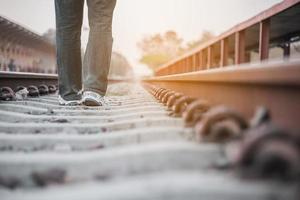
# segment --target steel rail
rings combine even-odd
[[[144,83],[149,83],[155,86],[173,90],[189,96],[205,99],[214,104],[223,104],[235,108],[249,118],[253,115],[254,110],[259,106],[265,106],[270,110],[274,121],[280,125],[288,128],[300,130],[299,118],[300,114],[300,61],[290,61],[292,62],[264,63],[253,65],[248,64],[240,66],[235,66],[219,69],[166,76],[149,78],[144,80]]]
[[[22,86],[26,87],[32,85],[38,86],[43,84],[50,85],[57,85],[58,83],[58,78],[57,74],[50,74],[34,73],[14,72],[6,72],[0,71],[0,88],[3,87],[10,87],[14,89],[18,86]],[[134,81],[134,77],[133,79],[125,78],[109,78],[109,83],[130,82]]]
[[[31,85],[35,85],[37,86],[42,84],[51,85],[57,85],[57,75],[53,74],[47,74],[33,73],[13,72],[0,72],[0,87],[10,87],[14,89],[18,86],[22,86],[26,87]]]

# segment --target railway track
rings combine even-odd
[[[104,107],[92,108],[82,106],[72,107],[58,106],[57,93],[29,97],[36,90],[31,90],[27,97],[17,100],[8,97],[17,95],[6,88],[1,93],[4,100],[0,101],[0,193],[1,199],[104,199],[249,199],[297,199],[299,186],[299,164],[297,146],[291,141],[297,137],[285,130],[278,129],[271,123],[267,109],[259,109],[251,124],[242,113],[229,107],[214,104],[165,88],[160,87],[148,81],[142,84],[123,82],[111,84],[106,98],[108,105]],[[46,88],[38,87],[39,92]],[[25,83],[18,81],[19,86]],[[41,78],[43,84],[47,83]]]
[[[59,106],[57,98],[57,76],[46,74],[18,73],[0,72],[0,200],[100,199],[121,200],[162,199],[186,199],[237,200],[244,199],[267,200],[300,200],[300,101],[300,69],[299,52],[296,47],[300,40],[299,32],[300,0],[286,0],[242,23],[157,69],[154,77],[138,82],[127,80],[110,80],[110,85],[106,99],[107,106],[93,108],[81,106],[71,107]],[[287,62],[265,62],[274,56],[273,48],[280,52],[275,56]]]

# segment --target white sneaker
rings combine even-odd
[[[76,106],[81,104],[82,102],[82,100],[73,100],[69,101],[65,100],[60,96],[58,97],[59,103],[59,105],[66,106]]]
[[[82,103],[87,106],[104,106],[108,104],[105,101],[104,97],[99,94],[95,92],[89,91],[85,91],[83,94],[83,96]]]

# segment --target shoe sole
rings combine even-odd
[[[98,106],[102,106],[102,104],[92,99],[88,99],[88,98],[84,100],[83,103],[85,106],[91,106],[95,107]]]
[[[82,101],[83,100],[73,100],[69,101],[63,100],[60,96],[59,101],[59,105],[62,106],[77,106],[81,105]]]
[[[58,105],[63,106],[78,106],[82,104],[75,102],[73,103],[61,103]]]

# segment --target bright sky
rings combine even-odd
[[[243,21],[281,1],[282,0],[186,0],[118,0],[115,12],[113,27],[114,45],[114,50],[119,52],[126,56],[130,63],[134,66],[137,73],[145,72],[145,68],[138,62],[140,55],[139,51],[136,46],[137,42],[147,35],[172,30],[176,31],[185,41],[196,40],[203,30],[208,30],[218,34],[230,28],[236,24]],[[40,34],[44,33],[47,29],[55,27],[55,23],[54,0],[0,0],[0,15],[4,16]],[[83,46],[85,46],[87,39],[87,33],[84,32],[82,39]],[[84,27],[88,27],[87,19],[85,11]]]

